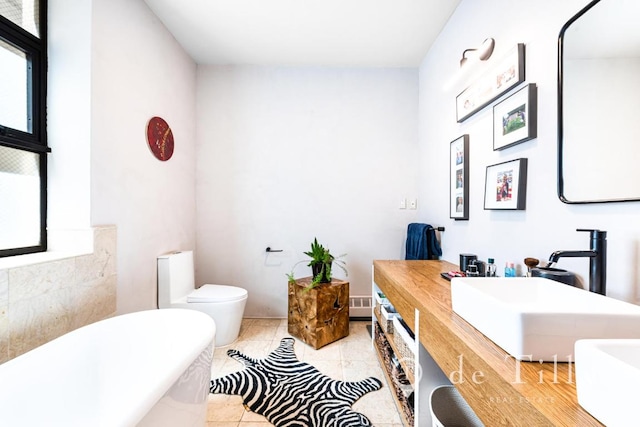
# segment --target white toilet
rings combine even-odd
[[[238,338],[248,294],[247,290],[234,286],[206,284],[195,290],[193,251],[181,251],[159,256],[157,260],[158,280],[158,308],[183,308],[194,309],[205,313],[212,317],[216,325],[215,347],[230,345]]]

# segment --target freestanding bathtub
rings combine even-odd
[[[162,309],[138,312],[114,317],[77,329],[16,358],[0,365],[0,426],[7,426],[122,426],[204,426],[206,422],[206,409],[215,334],[215,322],[208,316],[195,310],[177,309]]]

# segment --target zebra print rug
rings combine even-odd
[[[253,359],[231,348],[226,354],[245,365],[242,370],[211,381],[210,392],[242,396],[245,407],[252,411],[262,415],[277,427],[349,427],[372,426],[370,420],[364,415],[353,410],[350,406],[366,393],[380,389],[382,385],[381,381],[373,377],[357,382],[347,382],[334,380],[323,374],[310,364],[298,361],[293,350],[294,338],[283,338],[279,346],[264,359]]]

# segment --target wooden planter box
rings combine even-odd
[[[322,284],[308,291],[303,290],[311,283],[312,277],[295,280],[297,282],[288,284],[288,333],[316,349],[349,335],[349,282],[333,279],[330,283]]]

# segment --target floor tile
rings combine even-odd
[[[207,417],[207,421],[211,421],[238,422],[241,418],[244,411],[244,407],[242,404],[242,400],[240,396],[232,396],[220,394],[209,394]]]
[[[264,423],[267,422],[263,416],[255,413],[251,411],[245,410],[245,411],[240,420],[242,422],[248,423],[252,422],[255,423],[260,422]]]
[[[277,328],[277,326],[262,325],[258,323],[253,324],[248,326],[242,330],[239,338],[242,342],[247,341],[260,341],[271,340],[274,338]]]

